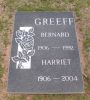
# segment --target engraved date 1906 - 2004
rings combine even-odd
[[[78,77],[76,76],[61,76],[57,78],[58,77],[45,76],[38,76],[38,82],[49,82],[54,80],[58,80],[64,82],[69,82],[78,81]]]

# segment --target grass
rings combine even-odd
[[[86,32],[85,37],[84,44],[83,44],[86,51],[89,52],[90,52],[90,29],[88,27],[85,32]]]
[[[57,6],[55,6],[57,3],[53,4],[53,6],[51,6],[52,5],[51,2],[49,2],[49,0],[41,0],[41,2],[39,3],[36,2],[36,4],[30,4],[30,5],[28,5],[26,4],[17,8],[18,11],[65,11],[65,7],[63,6],[59,8],[58,5]],[[53,3],[53,2],[52,3]],[[55,7],[54,7],[55,6]]]
[[[6,98],[6,100],[26,100],[26,97],[23,95],[15,96],[17,95],[8,95]]]
[[[2,78],[4,72],[4,68],[2,66],[3,59],[2,56],[2,52],[0,50],[0,78]]]
[[[41,100],[89,100],[87,96],[83,95],[43,95],[42,97],[43,99]]]
[[[1,64],[0,65],[0,78],[3,76],[4,70]]]
[[[7,33],[3,33],[2,39],[3,41],[4,46],[5,46],[6,48],[9,43],[8,34]]]
[[[2,42],[5,47],[7,46],[9,42],[8,37],[7,31],[8,21],[10,19],[5,16],[4,15],[1,21],[0,19],[0,42]]]
[[[86,48],[90,47],[90,38],[88,38],[86,39],[84,44]]]
[[[37,95],[33,97],[33,100],[42,100],[40,95]]]
[[[2,31],[4,27],[3,28],[3,24],[0,20],[0,32],[2,32]]]
[[[8,36],[8,32],[6,31],[10,30],[9,26],[12,25],[8,22],[10,22],[9,20],[13,17],[8,17],[11,16],[13,12],[18,11],[74,11],[76,14],[77,20],[78,18],[77,23],[81,24],[80,25],[79,28],[82,33],[82,34],[84,38],[83,48],[84,48],[83,50],[87,52],[90,52],[89,50],[90,46],[90,27],[88,28],[86,27],[89,22],[89,21],[84,21],[83,23],[84,17],[85,15],[86,17],[86,13],[83,13],[85,9],[90,7],[90,0],[3,0],[3,4],[5,8],[4,15],[5,16],[1,15],[0,16],[1,17],[0,24],[0,37],[2,40],[1,42],[0,40],[0,44],[2,42],[5,47],[5,49],[8,45],[9,41]],[[86,94],[81,94],[83,95],[35,95],[33,98],[33,100],[90,100],[90,96],[89,98]],[[26,96],[24,95],[8,95],[6,98],[6,100],[26,100]],[[84,78],[85,82],[86,93],[89,92],[90,92],[90,76],[87,71],[86,73],[87,75],[88,76]],[[4,70],[2,66],[3,61],[2,58],[2,54],[0,54],[0,79],[3,75]],[[85,59],[87,59],[87,63],[88,67],[85,68],[88,70],[89,66],[88,58],[90,58],[88,54]],[[86,18],[89,20],[89,19],[90,16]],[[88,12],[89,13],[90,9]],[[89,24],[88,26],[90,26]],[[13,20],[12,21],[13,23]]]

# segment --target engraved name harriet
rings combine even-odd
[[[60,65],[58,66],[63,65],[70,65],[71,61],[71,59],[67,59],[66,58],[62,59],[42,59],[42,66],[51,65],[55,66],[53,65]]]

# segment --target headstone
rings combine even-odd
[[[8,81],[8,92],[26,93],[35,94],[60,94],[78,93],[82,93],[83,91],[83,82],[80,65],[80,60],[78,47],[76,35],[75,28],[74,16],[72,12],[17,12],[15,17],[15,21],[13,35],[11,52],[10,63]]]

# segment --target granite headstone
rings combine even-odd
[[[9,70],[8,83],[8,92],[19,93],[40,94],[57,94],[82,93],[83,91],[83,82],[81,70],[79,52],[75,28],[74,14],[71,12],[17,12],[15,16],[14,29],[13,33],[12,44],[10,62]]]

